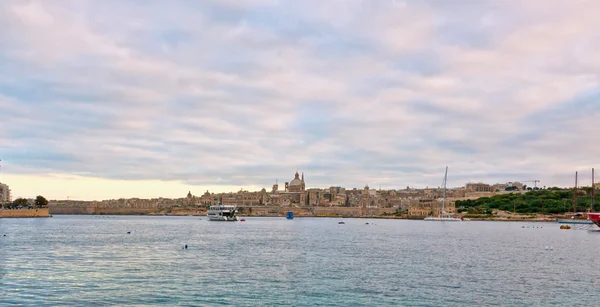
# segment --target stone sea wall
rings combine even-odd
[[[49,217],[51,216],[48,208],[42,208],[40,209],[29,209],[7,210],[0,210],[0,217],[5,218],[30,218],[45,217]]]
[[[391,213],[396,210],[393,208],[372,208],[350,207],[315,207],[313,210],[315,216],[335,216],[352,217],[375,216],[380,216],[386,213]]]
[[[50,204],[49,207],[49,211],[51,214],[55,214],[80,215],[78,214],[89,215],[94,214],[94,210],[95,208],[91,206],[84,206],[80,205],[74,206],[59,206]]]
[[[62,214],[75,215],[79,214],[88,215],[206,215],[206,207],[188,206],[179,207],[171,206],[163,206],[133,205],[125,206],[120,203],[108,205],[95,202],[64,204],[49,204],[50,214]],[[397,209],[391,208],[375,208],[353,207],[302,207],[268,206],[238,206],[239,216],[285,216],[287,212],[293,212],[295,217],[308,217],[312,216],[325,217],[362,217],[381,216],[385,214],[394,212]]]
[[[62,215],[60,214],[71,215],[141,215],[156,214],[160,212],[160,208],[120,208],[98,207],[91,205],[84,206],[80,205],[76,205],[70,206],[66,205],[58,206],[50,205],[49,208],[51,214]]]

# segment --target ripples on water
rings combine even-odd
[[[166,305],[170,306],[259,305],[329,306],[376,305],[386,306],[511,305],[594,305],[600,296],[596,269],[600,263],[600,231],[560,230],[557,223],[479,222],[445,223],[398,220],[345,219],[345,225],[338,225],[338,219],[297,218],[291,221],[280,218],[247,218],[245,223],[209,222],[205,217],[57,216],[47,219],[0,219],[0,304],[39,305],[87,305]]]

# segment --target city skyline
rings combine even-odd
[[[284,3],[279,1],[256,0],[239,3],[230,1],[177,2],[59,1],[6,1],[0,11],[0,64],[6,73],[0,77],[0,182],[10,185],[14,198],[42,195],[52,199],[107,199],[125,197],[178,197],[190,190],[219,192],[268,189],[276,179],[283,183],[297,169],[305,172],[308,187],[344,186],[360,188],[367,184],[375,188],[436,187],[441,184],[445,165],[449,167],[448,186],[459,186],[467,182],[501,183],[511,181],[541,180],[541,186],[573,187],[576,170],[581,184],[590,185],[591,168],[599,169],[600,136],[595,119],[600,115],[600,34],[599,3],[592,1],[480,1],[453,3],[438,1],[353,1]]]
[[[110,191],[112,197],[92,197],[93,193],[82,194],[77,192],[77,187],[87,184],[81,182],[86,177],[63,177],[53,176],[54,180],[59,179],[68,180],[71,184],[62,185],[62,194],[44,193],[37,193],[27,196],[12,193],[12,199],[23,198],[32,199],[39,195],[49,195],[52,200],[67,200],[98,201],[116,199],[151,199],[164,198],[173,199],[184,198],[182,187],[179,183],[169,182],[144,181],[141,189],[138,181],[130,181],[122,180],[112,187]],[[286,191],[286,184],[291,183],[294,179],[282,180],[277,179],[270,185],[263,186],[255,185],[243,187],[225,186],[219,186],[215,189],[205,188],[199,190],[199,186],[186,186],[190,189],[185,192],[197,196],[206,192],[217,194],[234,194],[242,191],[254,193],[264,189],[268,191],[277,184],[281,191]],[[391,191],[399,191],[407,189],[416,190],[439,190],[443,188],[442,184],[420,186],[410,185],[395,187],[384,187],[380,185],[369,185],[368,183],[363,186],[344,186],[337,184],[332,184],[321,186],[306,185],[306,190],[327,190],[331,188],[343,188],[347,190],[361,190],[367,188],[372,190]],[[448,190],[464,189],[469,184],[493,186],[508,186],[513,183],[520,187],[522,185],[529,187],[548,188],[556,187],[563,188],[571,188],[575,185],[569,186],[546,186],[542,180],[511,180],[513,181],[495,182],[469,181],[458,184],[451,184],[447,186]],[[25,186],[37,188],[41,191],[49,192],[42,185],[47,181],[42,180],[35,182],[28,181]],[[578,175],[578,187],[585,187],[592,186],[591,181]],[[112,183],[108,182],[104,185],[97,187],[103,189]],[[68,195],[65,197],[51,197],[54,195]],[[595,179],[596,186],[600,185],[599,180]],[[302,172],[302,182],[304,185],[304,172]],[[57,185],[51,187],[56,190]],[[152,190],[151,195],[146,192]]]

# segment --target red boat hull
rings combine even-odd
[[[599,227],[600,227],[600,213],[588,213],[588,218],[595,224]]]

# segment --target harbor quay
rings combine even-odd
[[[37,209],[13,209],[15,210],[1,209],[0,212],[0,218],[38,218],[51,217],[51,214],[49,212],[49,208],[39,208]]]

